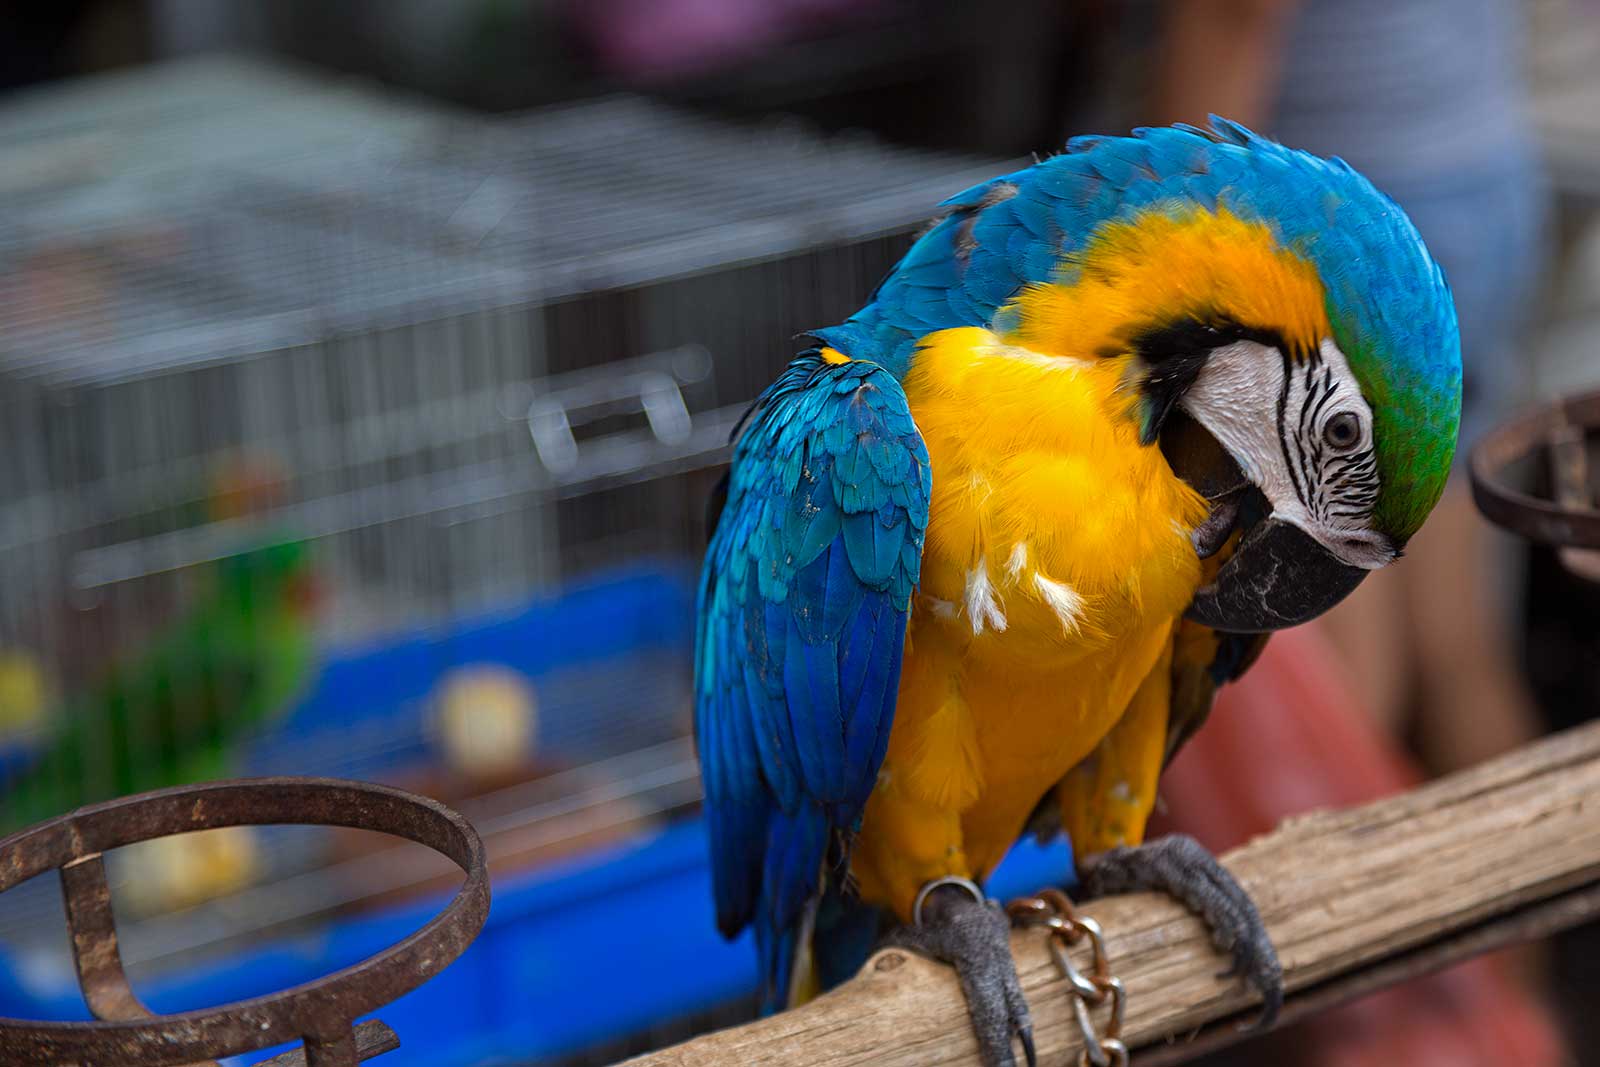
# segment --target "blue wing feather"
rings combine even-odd
[[[790,719],[795,734],[803,783],[808,794],[825,802],[839,797],[843,791],[843,761],[839,738],[842,731],[836,654],[833,641],[809,642],[801,635],[799,620],[790,612],[784,664],[784,682]]]
[[[726,503],[708,552],[700,590],[696,725],[710,830],[719,927],[729,936],[754,924],[769,1007],[784,1003],[801,918],[823,893],[829,844],[854,833],[882,762],[890,732],[911,595],[918,578],[930,490],[929,460],[897,379],[870,361],[830,364],[813,351],[801,357],[764,393],[737,443]]]

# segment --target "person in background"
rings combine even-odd
[[[1151,121],[1203,123],[1209,112],[1224,115],[1295,147],[1344,158],[1405,208],[1447,275],[1457,306],[1463,348],[1464,400],[1455,475],[1445,497],[1409,547],[1405,563],[1372,576],[1324,620],[1363,701],[1390,735],[1409,740],[1429,772],[1443,773],[1475,763],[1529,740],[1538,732],[1536,713],[1515,666],[1515,642],[1506,625],[1507,558],[1473,505],[1464,469],[1472,446],[1519,401],[1528,368],[1520,361],[1538,277],[1548,196],[1525,112],[1520,4],[1510,0],[1168,0],[1152,80]]]

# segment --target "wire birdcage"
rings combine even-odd
[[[463,619],[508,612],[594,572],[647,558],[687,575],[703,540],[703,503],[739,414],[796,349],[795,333],[842,319],[859,304],[939,200],[997,172],[1001,165],[886,147],[864,138],[822,138],[797,125],[730,126],[628,96],[485,120],[239,61],[205,59],[36,94],[0,114],[0,147],[20,162],[0,199],[0,404],[12,444],[0,454],[0,649],[26,652],[63,691],[183,617],[217,563],[271,535],[307,541],[332,595],[317,616],[322,647],[374,646],[401,632],[447,633]],[[620,774],[667,811],[694,803],[686,644],[566,664],[540,688],[564,773],[528,793],[501,792],[497,819],[549,808],[553,790],[615,788]],[[269,771],[381,774],[385,755],[426,742],[427,717],[351,717],[265,741]],[[127,939],[133,963],[171,952],[132,928]]]

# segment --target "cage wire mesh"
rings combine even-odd
[[[47,681],[38,716],[9,712],[10,775],[38,777],[27,746],[47,749],[78,701],[95,701],[107,665],[156,657],[170,675],[175,655],[232,656],[223,624],[193,625],[226,586],[228,565],[280,540],[306,545],[324,595],[313,619],[317,648],[379,647],[395,633],[447,633],[456,621],[549,597],[594,571],[647,558],[687,574],[701,546],[704,500],[739,414],[798,347],[793,335],[853,311],[941,199],[994,174],[1003,165],[887,147],[865,138],[823,138],[797,125],[729,126],[634,97],[611,98],[488,120],[256,63],[210,58],[31,93],[0,111],[0,402],[9,446],[0,453],[0,647]],[[560,835],[559,820],[629,794],[644,815],[677,811],[698,799],[687,733],[690,674],[683,644],[666,643],[561,665],[539,681],[539,740],[558,773],[493,791],[476,813],[490,825]],[[260,697],[266,666],[228,661],[184,682],[146,683],[118,696],[122,726],[86,739],[84,754],[53,767],[74,802],[142,783],[109,748],[225,738],[227,710]],[[280,707],[261,707],[252,770],[382,776],[396,754],[426,748],[427,716],[351,716],[311,733],[273,734]],[[318,907],[330,887],[307,876],[328,858],[283,847],[267,869],[285,888],[205,925],[132,924],[124,948],[135,969]],[[38,916],[59,906],[47,895],[0,913],[0,944],[26,942]],[[239,768],[171,757],[166,770],[187,777]],[[159,659],[187,623],[192,640]]]

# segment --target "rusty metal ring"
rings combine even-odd
[[[1130,1053],[1125,1043],[1118,1039],[1110,1038],[1096,1042],[1096,1050],[1099,1058],[1104,1061],[1106,1067],[1128,1067],[1130,1060]],[[1079,1067],[1092,1067],[1095,1063],[1096,1057],[1087,1047],[1080,1052]]]
[[[1474,499],[1481,512],[1494,523],[1545,545],[1600,549],[1600,509],[1568,506],[1549,499],[1540,499],[1511,488],[1501,480],[1507,467],[1547,446],[1552,431],[1566,427],[1587,428],[1600,426],[1600,390],[1572,397],[1520,414],[1493,431],[1476,446],[1470,458],[1470,473]]]
[[[1053,918],[1061,922],[1058,915],[1042,899],[1035,898],[1015,898],[1006,905],[1006,914],[1015,922],[1025,925],[1036,925],[1045,923]]]
[[[1126,986],[1119,978],[1109,977],[1096,980],[1096,984],[1100,989],[1103,997],[1108,993],[1112,999],[1111,1018],[1106,1029],[1106,1037],[1113,1039],[1120,1039],[1125,1015],[1126,993]]]
[[[60,869],[81,983],[99,1022],[53,1022],[0,1018],[0,1064],[74,1063],[150,1067],[193,1064],[304,1038],[310,1064],[354,1064],[359,1057],[352,1021],[383,1006],[437,975],[467,948],[486,921],[491,893],[482,839],[463,817],[436,801],[380,785],[304,777],[276,777],[182,786],[89,806],[0,839],[0,892],[51,869]],[[152,1015],[135,999],[122,971],[101,855],[106,850],[178,833],[236,825],[332,825],[374,831],[412,840],[444,854],[467,874],[453,899],[428,923],[388,949],[318,980],[276,993],[217,1007],[168,1015]]]
[[[1047,948],[1057,965],[1059,971],[1073,989],[1077,996],[1083,999],[1089,1006],[1096,1006],[1104,999],[1104,995],[1097,985],[1080,971],[1072,960],[1067,948],[1059,938],[1050,938]]]
[[[1036,898],[1054,909],[1057,913],[1070,918],[1075,917],[1075,907],[1073,901],[1064,891],[1057,887],[1045,887],[1036,893]]]

